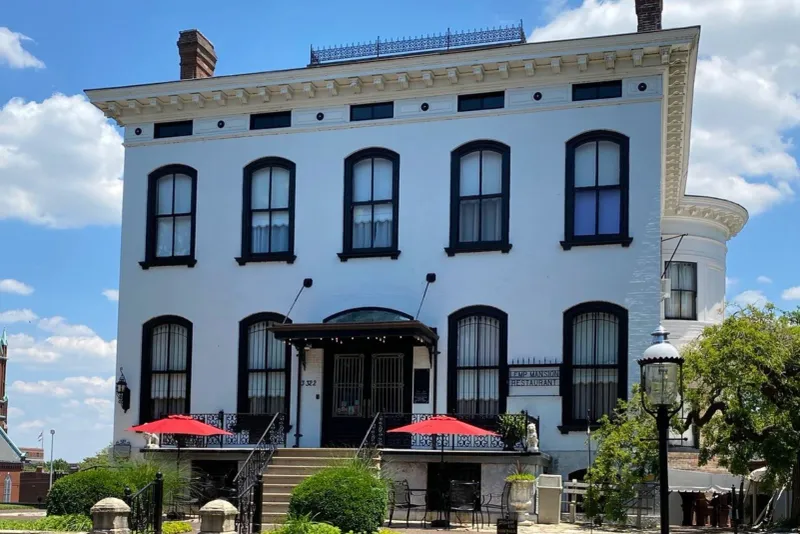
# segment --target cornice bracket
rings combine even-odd
[[[149,99],[149,107],[157,112],[161,112],[163,108],[160,102],[157,97],[153,97]]]
[[[173,95],[171,96],[170,97],[170,104],[176,106],[177,111],[182,111],[183,109],[183,99],[178,95]]]
[[[604,52],[604,60],[606,69],[611,70],[615,69],[616,52],[613,51],[609,52]]]
[[[509,66],[507,62],[503,62],[498,64],[498,70],[501,78],[504,79],[508,79],[509,75]]]
[[[266,103],[270,101],[270,94],[269,89],[265,86],[263,86],[258,88],[258,94],[262,99],[264,103]]]
[[[524,63],[524,68],[527,76],[534,76],[535,74],[535,62],[531,60]]]
[[[482,82],[484,79],[484,70],[482,65],[475,65],[472,67],[472,71],[475,77],[477,82]]]
[[[631,51],[633,64],[636,67],[641,67],[643,63],[644,49],[635,49]]]
[[[378,75],[373,77],[373,84],[376,88],[377,90],[382,91],[385,89],[385,80],[383,76],[382,75]]]
[[[352,89],[355,94],[360,94],[362,90],[362,84],[360,78],[352,78],[350,81],[349,87]]]
[[[434,78],[435,76],[433,72],[429,71],[423,71],[422,74],[422,78],[424,83],[426,87],[432,87],[434,84]]]
[[[206,99],[203,95],[199,93],[196,93],[192,95],[192,102],[198,106],[200,108],[204,108]]]
[[[555,58],[551,58],[550,63],[551,70],[553,74],[559,74],[561,71],[561,58],[559,57],[553,57]]]
[[[447,71],[447,75],[449,80],[451,84],[458,84],[458,72],[456,68],[448,68]]]
[[[333,97],[338,95],[338,92],[339,88],[338,83],[334,80],[330,80],[326,82],[326,88],[328,91],[330,96]]]
[[[589,60],[588,55],[582,54],[584,55],[578,55],[577,58],[577,64],[579,72],[583,72],[587,71],[588,67],[588,62]]]
[[[280,86],[280,94],[284,96],[287,101],[292,100],[294,93],[294,91],[291,86],[287,85],[284,85]]]
[[[247,91],[243,89],[237,89],[236,92],[236,97],[239,101],[241,105],[247,105],[249,100],[249,96]]]
[[[397,80],[399,85],[401,89],[408,89],[409,87],[409,77],[407,73],[399,73],[398,76]]]
[[[314,98],[316,94],[316,92],[314,84],[310,82],[307,82],[303,84],[303,92],[310,98]]]

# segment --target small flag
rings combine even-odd
[[[43,431],[41,431],[37,439],[38,442],[43,442]]]

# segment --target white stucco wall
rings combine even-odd
[[[142,323],[153,317],[168,314],[183,316],[194,324],[191,412],[236,411],[238,321],[253,313],[265,311],[285,313],[305,277],[313,277],[315,286],[305,291],[291,314],[294,322],[316,322],[337,311],[360,306],[384,306],[414,314],[424,287],[426,273],[435,272],[438,278],[429,291],[420,319],[440,332],[436,411],[446,411],[447,315],[467,305],[492,305],[508,313],[508,360],[530,358],[562,359],[562,311],[582,302],[596,300],[613,302],[629,310],[629,384],[639,379],[635,359],[643,352],[660,317],[661,101],[649,101],[545,111],[457,116],[423,122],[251,136],[212,140],[181,139],[126,149],[123,211],[118,356],[133,393],[131,409],[125,414],[117,407],[114,439],[139,440],[124,429],[138,422]],[[563,251],[565,141],[595,128],[613,130],[630,136],[630,247],[596,246]],[[510,252],[445,255],[449,237],[450,152],[459,145],[477,139],[495,139],[511,146]],[[368,146],[386,147],[400,154],[399,259],[354,259],[342,264],[336,254],[342,247],[343,160],[347,155]],[[242,167],[264,156],[279,156],[296,162],[295,264],[255,263],[240,267],[233,259],[240,254]],[[198,170],[196,249],[197,266],[141,269],[137,262],[144,259],[147,175],[156,168],[170,163],[186,164]],[[585,450],[585,433],[561,434],[556,427],[561,421],[560,397],[509,399],[508,411],[523,409],[542,418],[541,444],[548,453]],[[303,445],[312,446],[313,430],[305,428],[320,417],[315,391],[303,391]],[[310,355],[306,376],[319,371],[319,358]]]

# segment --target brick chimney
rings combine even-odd
[[[662,26],[661,22],[662,18],[663,0],[635,0],[635,5],[638,23],[637,31],[641,33],[661,30]]]
[[[193,29],[191,30],[180,31],[177,43],[180,59],[180,80],[213,77],[217,59],[213,45],[199,30]]]

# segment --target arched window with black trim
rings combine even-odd
[[[191,267],[195,266],[195,238],[197,170],[184,165],[168,165],[151,172],[148,179],[146,244],[145,260],[139,264],[145,269],[155,266],[184,265]]]
[[[566,142],[565,238],[561,245],[567,251],[573,246],[612,244],[627,246],[631,243],[628,226],[629,152],[629,140],[627,136],[611,131],[592,131],[580,135]]]
[[[142,352],[142,373],[140,415],[140,421],[145,422],[164,417],[171,414],[190,414],[191,365],[192,361],[192,323],[184,318],[177,316],[162,316],[151,319],[143,325]]]
[[[608,302],[586,302],[571,308],[564,313],[564,360],[561,382],[562,404],[562,420],[566,430],[577,429],[586,430],[586,423],[595,423],[604,415],[610,415],[616,406],[617,400],[627,398],[627,363],[628,313],[626,309]]]
[[[291,263],[295,260],[294,249],[295,167],[294,163],[283,158],[267,157],[253,162],[245,167],[243,179],[243,195],[242,246],[241,257],[236,259],[241,264],[259,261],[284,261]]]
[[[510,148],[505,144],[488,140],[480,140],[468,143],[454,150],[451,154],[451,208],[450,245],[445,251],[451,256],[460,252],[501,251],[507,253],[510,249],[509,238]]]
[[[361,307],[341,311],[327,317],[321,322],[326,323],[351,323],[374,322],[392,322],[414,320],[413,316],[401,311],[382,307]]]
[[[338,255],[342,261],[358,257],[390,257],[395,260],[399,255],[398,241],[399,155],[391,150],[380,148],[369,148],[356,152],[345,159],[343,252]]]
[[[271,326],[284,323],[285,316],[275,313],[264,312],[252,315],[240,321],[239,338],[239,362],[238,413],[262,414],[289,413],[291,361],[291,346],[275,338],[273,333],[269,330]]]
[[[463,414],[494,415],[505,412],[508,392],[507,371],[507,314],[501,310],[488,306],[471,306],[454,312],[449,316],[448,327],[448,411]]]

